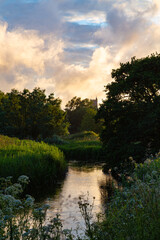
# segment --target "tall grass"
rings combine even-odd
[[[49,186],[53,186],[59,179],[63,177],[66,171],[66,164],[63,153],[55,146],[50,146],[42,142],[38,143],[34,141],[28,140],[21,140],[14,138],[10,138],[6,136],[0,136],[0,176],[6,177],[8,176],[12,176],[16,179],[21,175],[27,175],[31,182],[30,187],[38,192],[45,188]]]
[[[103,156],[102,152],[102,148],[100,143],[95,141],[75,141],[73,140],[66,144],[58,145],[59,148],[64,152],[65,156],[68,160],[74,160],[87,161],[85,162],[92,161],[102,161]]]
[[[91,131],[86,131],[78,133],[69,135],[63,138],[63,142],[56,145],[64,152],[66,158],[69,160],[78,160],[87,162],[92,161],[92,162],[99,161],[103,161],[104,157],[104,155],[102,149],[102,145],[97,134]]]
[[[67,135],[63,138],[66,140],[75,140],[79,141],[77,140],[86,141],[99,141],[99,135],[92,131],[83,131],[78,133]]]

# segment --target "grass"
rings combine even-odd
[[[104,156],[103,155],[102,149],[102,145],[99,139],[99,136],[95,133],[90,131],[88,132],[83,132],[69,135],[63,139],[64,141],[64,143],[57,145],[64,153],[66,158],[69,160],[78,160],[88,162],[88,161],[93,162],[98,161],[102,161]]]
[[[95,141],[96,142],[84,141],[75,141],[73,140],[66,144],[58,145],[59,148],[64,152],[66,159],[71,160],[79,160],[88,162],[89,161],[98,161],[102,160],[101,157],[101,145],[100,143]]]
[[[43,189],[49,188],[47,186],[52,186],[60,179],[65,175],[66,169],[66,164],[63,153],[55,146],[51,146],[42,142],[38,143],[34,141],[28,140],[20,140],[16,138],[10,138],[6,136],[0,136],[0,176],[2,177],[13,176],[14,179],[17,179],[21,175],[27,175],[32,183],[28,186],[38,193]]]
[[[80,132],[75,134],[71,134],[64,137],[64,140],[74,140],[79,141],[77,140],[86,141],[99,141],[99,135],[92,131],[82,131],[84,132]]]

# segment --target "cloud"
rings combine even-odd
[[[86,1],[70,0],[42,0],[38,2],[34,1],[4,1],[0,0],[0,19],[4,19],[0,23],[0,82],[2,91],[10,91],[11,87],[21,90],[25,87],[31,89],[38,86],[47,90],[47,93],[54,92],[56,96],[63,99],[63,104],[76,95],[83,98],[87,97],[92,98],[96,97],[100,98],[104,97],[104,86],[112,80],[110,74],[113,68],[117,68],[120,62],[126,62],[133,56],[140,57],[144,57],[154,52],[160,52],[160,25],[158,21],[160,6],[159,1],[121,0],[90,0]],[[105,21],[105,24],[100,24]]]
[[[18,67],[24,67],[28,69],[32,70],[36,73],[43,73],[45,69],[45,62],[51,59],[56,59],[57,55],[62,52],[62,45],[63,45],[61,41],[57,41],[56,38],[52,37],[49,35],[41,38],[36,31],[30,30],[25,30],[20,28],[10,31],[7,30],[7,23],[1,23],[0,28],[0,52],[1,56],[0,61],[0,67],[1,71],[8,71]]]
[[[59,56],[63,50],[63,43],[61,40],[57,40],[54,36],[48,35],[44,35],[43,38],[39,35],[37,31],[31,30],[25,30],[21,28],[15,29],[11,31],[8,28],[7,23],[0,23],[0,67],[1,79],[5,79],[8,84],[14,87],[17,82],[20,87],[22,85],[33,85],[32,82],[34,82],[37,77],[47,75],[47,67],[52,63],[58,62]],[[19,84],[21,82],[24,84]]]
[[[101,68],[104,63],[104,58],[102,49],[97,49],[94,53],[88,68],[78,65],[70,64],[61,57],[65,55],[64,48],[65,45],[62,40],[54,38],[54,36],[48,35],[40,36],[37,31],[20,29],[15,29],[11,31],[7,29],[7,23],[0,23],[0,52],[1,58],[0,62],[1,86],[1,90],[6,91],[12,88],[16,88],[20,90],[27,88],[31,89],[37,86],[47,89],[48,92],[55,91],[56,95],[68,100],[75,95],[84,97],[88,97],[96,95],[101,95],[101,90],[103,86],[103,82],[101,78],[105,67]]]

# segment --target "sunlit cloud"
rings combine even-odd
[[[142,1],[138,0],[94,0],[82,1],[85,5],[80,5],[78,0],[42,0],[40,1],[0,1],[0,75],[1,91],[8,91],[12,88],[18,89],[40,87],[46,89],[47,93],[54,92],[56,96],[63,100],[63,105],[74,96],[93,98],[97,96],[99,99],[104,98],[104,86],[111,81],[111,72],[113,68],[117,68],[120,62],[127,62],[132,56],[143,57],[152,53],[160,52],[160,22],[158,21],[160,16],[160,4],[158,0],[146,0]]]

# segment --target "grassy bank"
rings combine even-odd
[[[38,192],[42,189],[44,189],[49,186],[53,186],[56,182],[64,176],[66,171],[66,164],[63,153],[55,146],[50,146],[44,143],[38,143],[34,141],[28,140],[20,140],[16,138],[10,138],[6,136],[0,136],[0,176],[6,177],[8,176],[12,176],[16,179],[21,175],[27,175],[31,182],[30,187]]]
[[[66,159],[70,160],[74,160],[89,161],[98,161],[102,160],[101,157],[102,157],[101,152],[101,145],[99,142],[95,141],[77,141],[73,140],[68,143],[57,146],[63,151],[66,158]]]
[[[54,137],[51,139],[47,139],[47,142],[51,144],[55,144],[59,149],[63,151],[66,158],[66,159],[71,160],[79,160],[83,162],[84,161],[88,162],[88,161],[92,162],[99,161],[103,161],[104,157],[104,155],[102,151],[102,147],[99,137],[96,133],[90,131],[87,131],[79,133],[76,134],[72,134],[67,136],[62,139]]]

